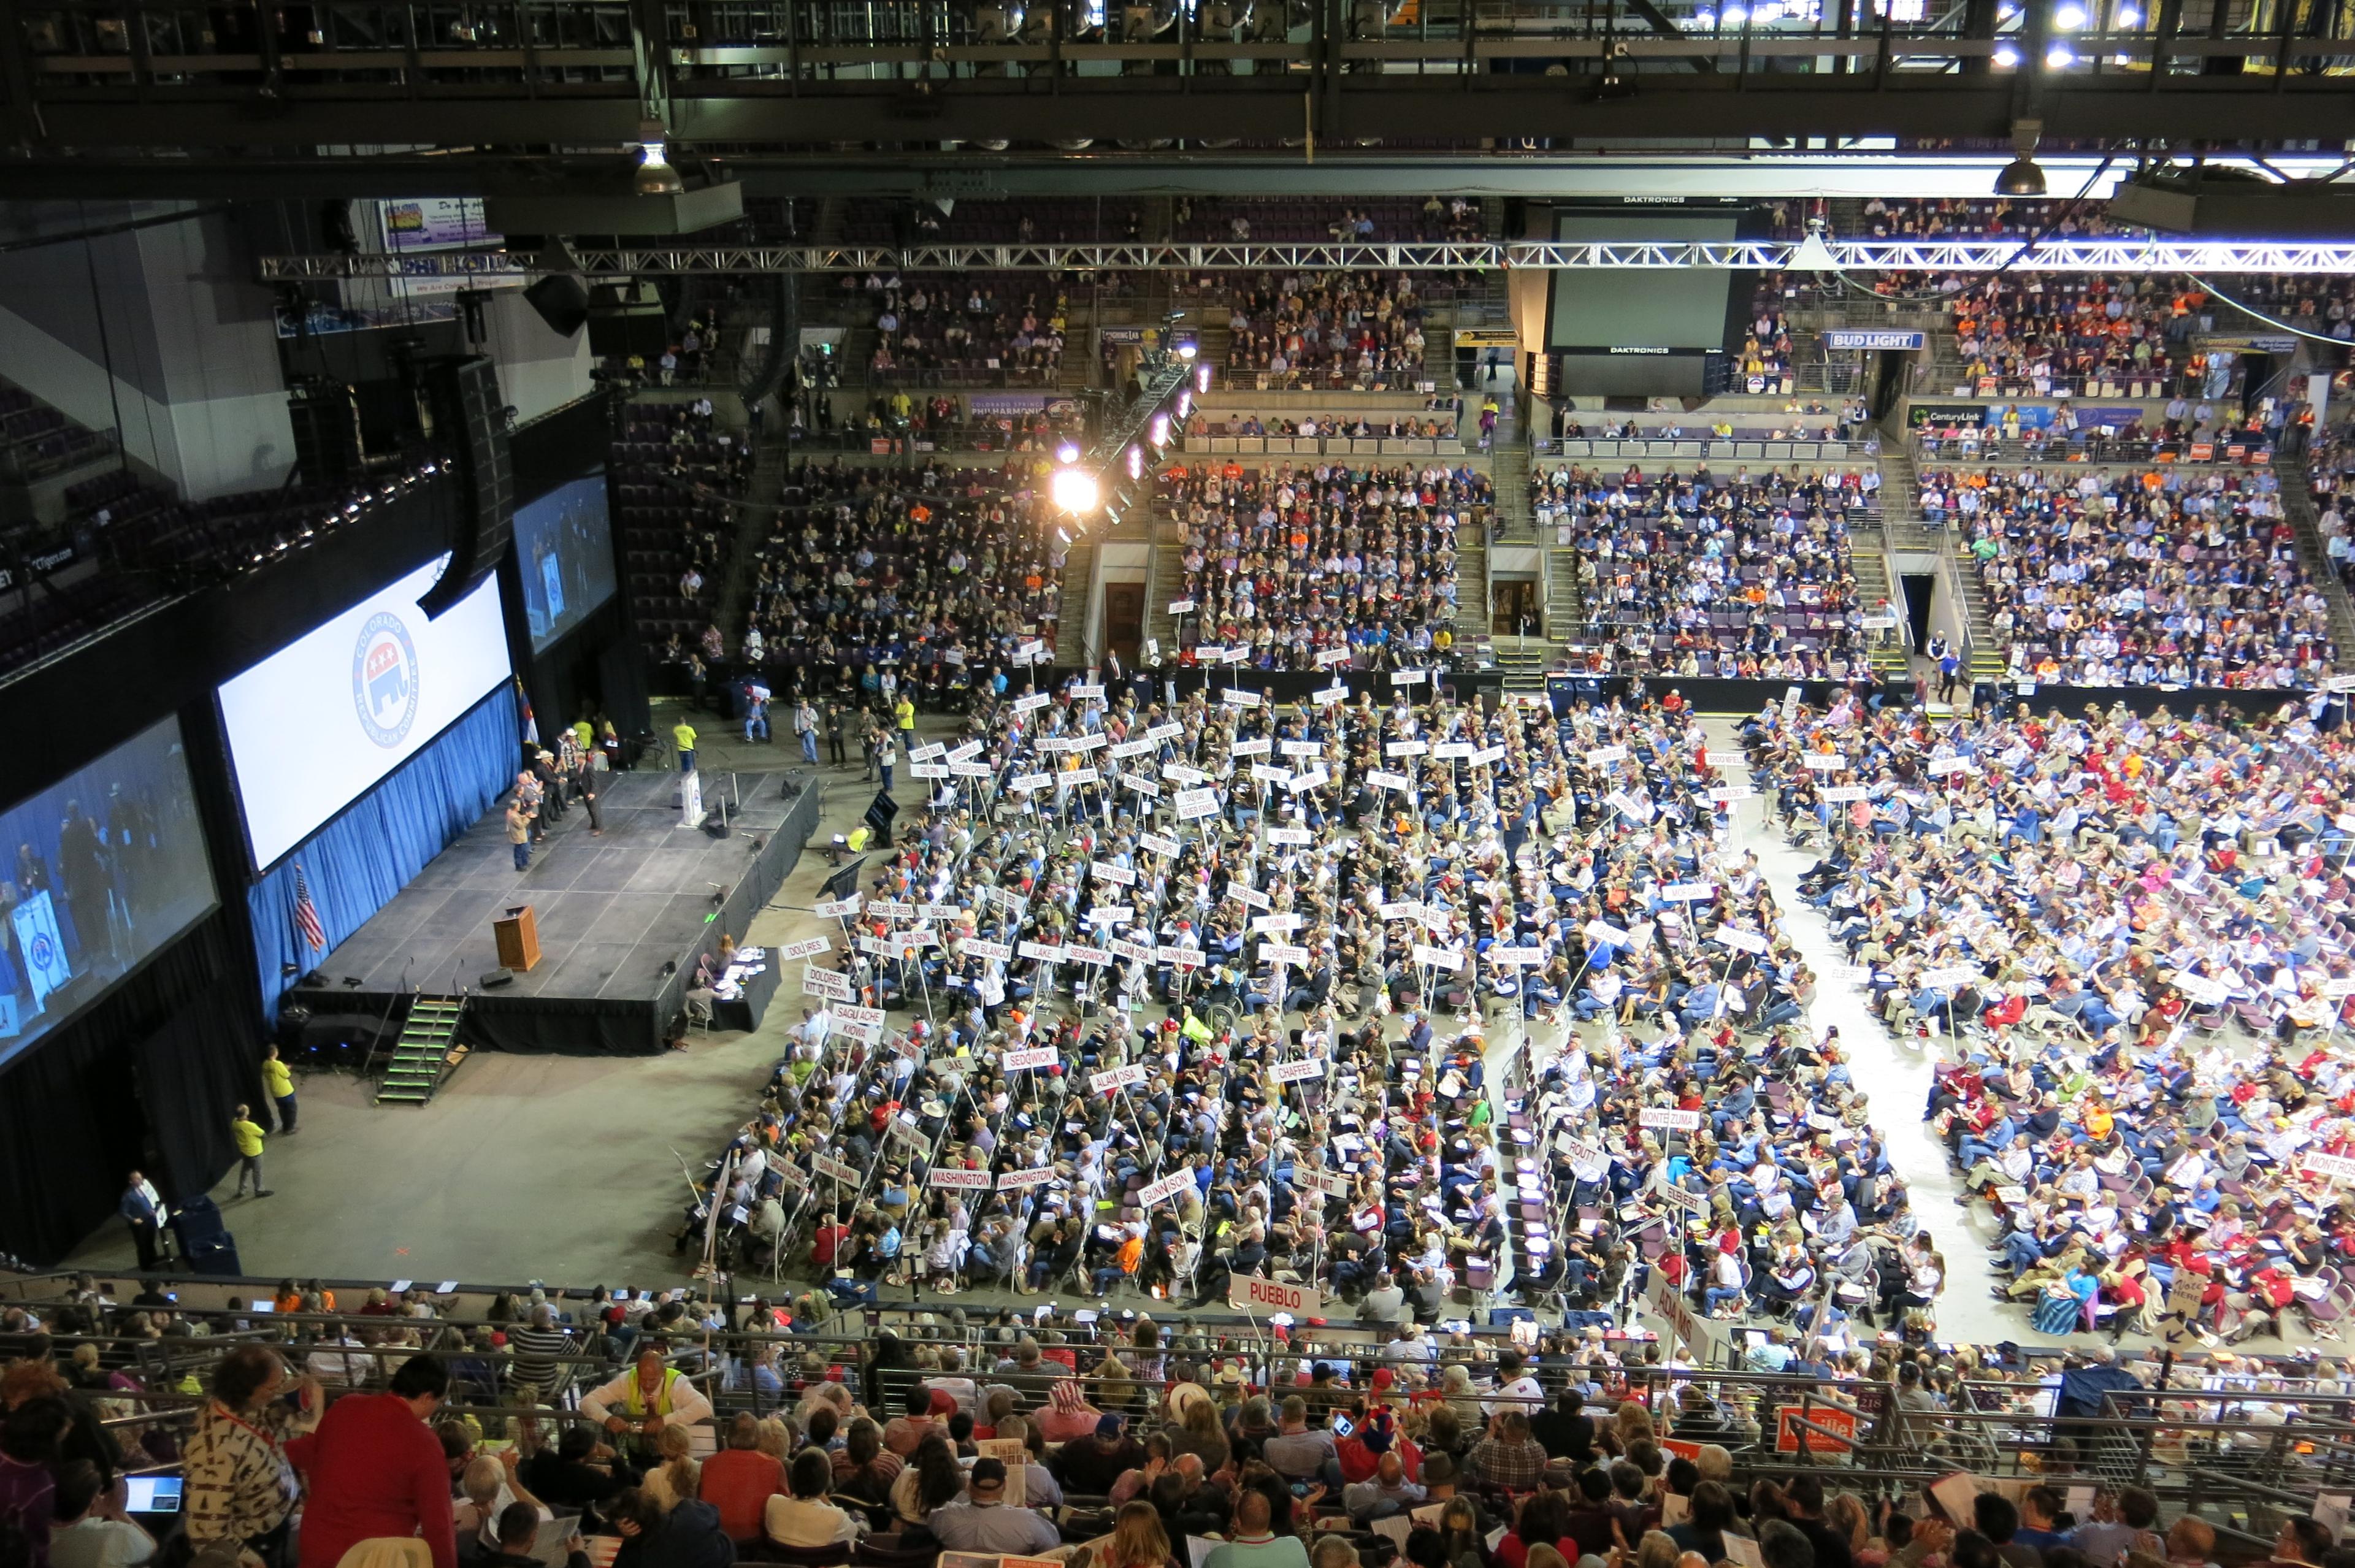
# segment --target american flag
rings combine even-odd
[[[325,932],[301,865],[294,865],[294,918],[296,926],[310,948],[314,951],[323,950],[326,944]]]

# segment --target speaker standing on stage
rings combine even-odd
[[[280,1058],[278,1048],[272,1044],[266,1046],[261,1070],[266,1091],[277,1112],[278,1130],[281,1136],[291,1136],[296,1131],[297,1105],[293,1081],[290,1070]]]
[[[794,728],[799,739],[805,761],[813,763],[818,763],[818,714],[810,700],[805,697],[797,703],[794,717]]]
[[[273,1195],[263,1184],[261,1157],[264,1146],[263,1130],[250,1119],[249,1107],[241,1104],[236,1107],[231,1127],[240,1162],[235,1196],[243,1197],[247,1180],[250,1176],[255,1197]]]
[[[521,872],[528,869],[530,859],[530,837],[531,816],[518,797],[510,802],[506,813],[506,833],[512,850],[516,870]]]
[[[168,1213],[155,1188],[136,1169],[129,1171],[126,1189],[119,1203],[119,1211],[129,1224],[138,1254],[141,1272],[154,1272],[158,1264],[158,1240],[162,1224]]]
[[[694,772],[696,768],[697,731],[683,718],[674,728],[674,740],[678,754],[679,770],[682,773]]]

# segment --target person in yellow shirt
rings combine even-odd
[[[696,770],[695,757],[698,735],[691,723],[683,718],[674,728],[674,741],[677,752],[680,773],[690,773]]]
[[[263,1130],[250,1120],[249,1107],[241,1104],[235,1108],[231,1127],[232,1134],[240,1160],[236,1196],[244,1196],[248,1177],[251,1179],[255,1197],[273,1195],[263,1184],[261,1157],[264,1145]]]
[[[276,1108],[279,1132],[282,1136],[296,1132],[297,1108],[294,1085],[290,1070],[281,1059],[276,1045],[266,1045],[261,1072],[267,1093]]]
[[[916,723],[916,711],[911,698],[903,690],[898,699],[894,710],[895,723],[903,735],[911,735]]]

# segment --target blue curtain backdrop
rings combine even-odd
[[[295,865],[302,868],[330,950],[358,929],[458,835],[476,821],[512,784],[518,765],[520,732],[514,686],[506,684],[296,849],[248,892],[264,1014],[274,1022],[281,997],[294,982],[282,972],[288,963],[306,974],[325,956],[306,944],[295,924]]]

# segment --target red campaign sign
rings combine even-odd
[[[1812,1453],[1845,1453],[1850,1451],[1851,1444],[1823,1432],[1800,1427],[1796,1422],[1802,1417],[1814,1426],[1842,1434],[1850,1440],[1855,1436],[1858,1418],[1856,1413],[1817,1404],[1803,1411],[1787,1407],[1779,1412],[1775,1451],[1791,1455],[1800,1451],[1800,1439],[1804,1435],[1807,1450]]]

